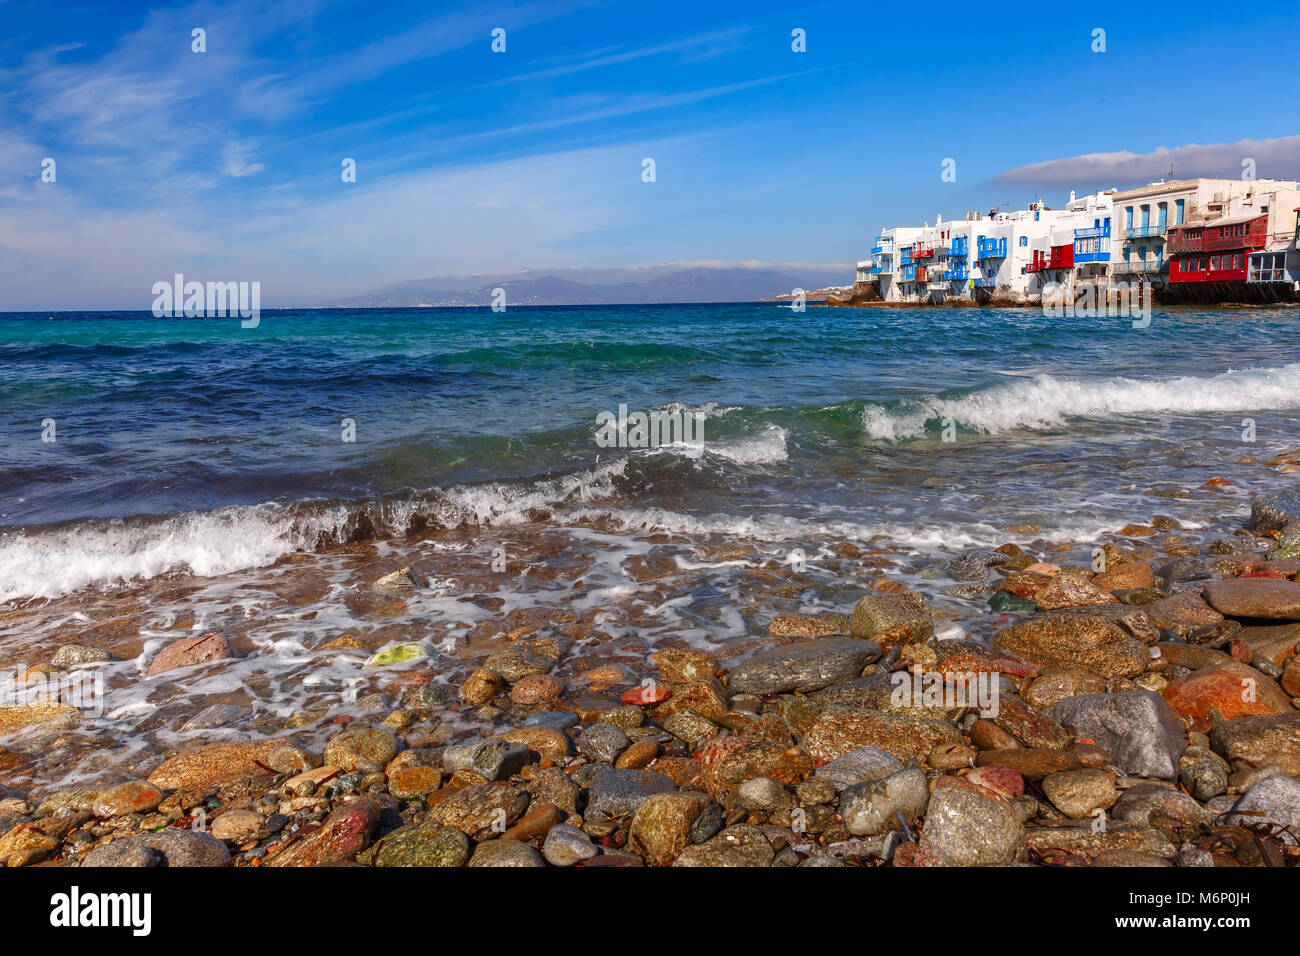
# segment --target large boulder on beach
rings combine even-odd
[[[652,794],[643,800],[633,816],[627,844],[653,866],[667,865],[677,858],[692,842],[692,827],[711,802],[707,794],[695,791]]]
[[[1115,624],[1102,618],[1079,614],[1062,613],[1021,620],[999,631],[993,637],[994,646],[1009,651],[1042,668],[1054,667],[1086,670],[1105,678],[1137,676],[1144,671],[1148,658],[1147,647]]]
[[[400,747],[399,739],[387,728],[371,727],[352,727],[339,732],[327,741],[324,753],[324,763],[347,771],[374,772],[380,770],[396,756]]]
[[[1273,824],[1290,829],[1295,837],[1300,838],[1300,781],[1288,776],[1272,775],[1257,782],[1238,800],[1226,822],[1241,825],[1264,823]]]
[[[913,765],[881,779],[856,784],[841,791],[839,809],[849,833],[856,836],[873,835],[887,832],[898,828],[900,818],[914,824],[924,815],[929,801],[929,791],[925,772]]]
[[[1258,497],[1252,502],[1251,517],[1251,529],[1257,533],[1280,530],[1291,524],[1300,523],[1300,493],[1289,492],[1285,493]]]
[[[786,645],[756,653],[728,673],[727,686],[733,692],[766,695],[795,691],[805,693],[821,689],[837,682],[858,677],[869,663],[880,658],[882,651],[878,643],[864,640],[827,638]]]
[[[528,793],[513,787],[495,784],[474,784],[454,791],[431,807],[426,818],[430,822],[455,828],[473,839],[494,831],[499,832],[523,815],[529,804]]]
[[[1057,610],[1080,607],[1111,604],[1114,600],[1113,595],[1085,578],[1077,574],[1063,572],[1054,576],[1048,586],[1040,591],[1035,597],[1038,607],[1044,610]]]
[[[183,789],[194,790],[217,784],[294,771],[311,769],[320,765],[319,759],[295,746],[279,740],[215,743],[182,752],[163,762],[148,778],[149,782],[165,790]]]
[[[1271,679],[1253,667],[1232,661],[1202,668],[1169,683],[1162,693],[1174,712],[1193,719],[1193,730],[1207,731],[1213,723],[1215,714],[1226,721],[1245,716],[1293,713],[1290,697]]]
[[[1120,769],[1129,774],[1170,779],[1177,777],[1180,757],[1186,748],[1186,736],[1181,723],[1162,696],[1148,690],[1114,694],[1094,694],[1065,698],[1052,707],[1051,716],[1061,724],[1072,728],[1082,738],[1092,739],[1098,747],[1110,755]]]
[[[914,591],[872,593],[861,598],[855,607],[849,622],[850,633],[854,638],[871,640],[886,647],[927,641],[934,637],[933,618],[925,599]]]
[[[1195,628],[1212,626],[1224,621],[1224,616],[1215,610],[1195,591],[1183,591],[1147,605],[1143,608],[1155,623],[1157,627],[1179,633],[1186,633]]]
[[[1217,611],[1229,617],[1293,620],[1300,620],[1300,584],[1292,581],[1264,578],[1234,578],[1211,582],[1205,585],[1202,592],[1204,599]]]
[[[1242,717],[1217,724],[1208,733],[1213,750],[1230,761],[1248,768],[1276,766],[1289,776],[1300,776],[1300,711],[1274,716],[1256,716]]]
[[[231,856],[224,843],[205,833],[173,828],[166,828],[155,832],[136,834],[107,844],[91,851],[81,863],[81,867],[205,867],[226,865]]]
[[[1012,804],[1000,798],[987,796],[965,786],[947,786],[936,790],[930,798],[920,840],[919,861],[932,866],[986,866],[1011,864],[1024,829]]]
[[[960,745],[963,741],[960,732],[946,721],[883,713],[875,710],[843,707],[829,707],[815,722],[801,742],[803,748],[817,760],[831,761],[861,747],[871,747],[886,751],[903,760],[923,760],[940,745]]]
[[[197,637],[187,637],[170,643],[161,648],[149,665],[147,676],[152,677],[164,672],[183,667],[225,659],[236,656],[234,650],[224,636],[214,631]]]

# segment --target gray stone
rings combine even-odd
[[[980,584],[988,582],[990,578],[989,568],[1003,564],[1008,560],[1007,556],[998,552],[988,551],[973,551],[964,553],[959,557],[947,562],[943,566],[945,572],[955,580]]]
[[[1224,793],[1228,784],[1228,774],[1222,762],[1211,759],[1203,759],[1187,765],[1180,770],[1179,779],[1184,788],[1197,800],[1203,802]]]
[[[814,776],[828,781],[841,791],[856,784],[879,780],[903,769],[903,762],[892,753],[874,747],[863,747],[852,750],[814,770]]]
[[[650,771],[601,767],[591,781],[588,791],[588,801],[584,817],[602,815],[610,817],[626,815],[634,812],[647,797],[657,793],[676,792],[676,787],[671,778],[663,774]]]
[[[754,777],[743,782],[726,796],[727,806],[738,807],[748,810],[769,813],[794,806],[794,798],[779,781],[766,777]]]
[[[442,684],[431,682],[422,685],[412,691],[407,700],[407,706],[412,709],[418,711],[434,710],[449,706],[456,702],[457,696],[453,690]]]
[[[1140,784],[1124,791],[1112,809],[1112,816],[1116,821],[1147,827],[1181,828],[1207,825],[1212,822],[1212,815],[1192,797],[1178,790],[1155,784]]]
[[[964,786],[949,786],[938,789],[930,798],[922,831],[919,850],[925,864],[942,866],[985,866],[1011,864],[1024,829],[1019,816],[1009,803],[982,795]]]
[[[579,724],[579,718],[575,713],[568,711],[543,711],[532,714],[524,720],[524,727],[531,727],[542,726],[562,731]]]
[[[567,824],[560,824],[551,828],[543,845],[542,854],[546,861],[554,866],[566,867],[596,856],[600,851],[582,830]]]
[[[1071,697],[1059,701],[1050,711],[1050,716],[1064,726],[1072,727],[1080,737],[1092,739],[1102,750],[1111,755],[1118,767],[1126,774],[1172,779],[1177,776],[1179,758],[1186,747],[1185,733],[1181,724],[1160,695],[1150,691],[1137,691],[1115,694],[1096,694]]]
[[[805,692],[815,691],[840,681],[858,677],[867,664],[881,657],[881,648],[873,642],[846,638],[827,638],[785,645],[754,654],[728,673],[727,684],[733,692],[767,695],[794,691]]]
[[[1257,533],[1276,530],[1281,530],[1290,524],[1300,521],[1300,494],[1292,492],[1257,497],[1252,503],[1251,516],[1251,529]]]
[[[1273,775],[1259,781],[1237,801],[1228,822],[1242,825],[1264,822],[1290,828],[1294,837],[1300,837],[1300,781],[1287,776]]]
[[[497,739],[474,738],[465,742],[447,747],[442,754],[443,767],[451,774],[465,769],[479,774],[490,782],[507,780],[531,762],[531,755],[527,745],[520,743],[512,743]]]
[[[577,738],[575,742],[580,753],[592,760],[611,763],[632,743],[626,734],[615,725],[603,722],[597,722],[585,729]]]
[[[691,824],[689,830],[691,842],[697,844],[704,843],[719,833],[724,828],[726,817],[726,811],[720,804],[712,803],[703,809]]]
[[[170,868],[183,867],[224,866],[230,859],[229,851],[223,842],[205,833],[173,828],[167,828],[156,832],[137,834],[95,849],[79,864],[84,867],[132,867],[162,865]]]
[[[248,707],[232,704],[214,704],[205,708],[191,718],[181,727],[181,731],[189,731],[211,729],[227,725],[236,722],[252,712]]]
[[[925,773],[919,767],[908,767],[882,779],[853,785],[840,794],[840,812],[850,833],[859,836],[880,834],[900,827],[899,817],[911,824],[920,819],[925,813],[930,797]]]
[[[1209,560],[1197,557],[1180,557],[1163,565],[1156,570],[1156,575],[1163,583],[1166,588],[1171,585],[1197,581],[1211,580],[1217,576]]]

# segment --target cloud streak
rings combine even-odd
[[[1035,188],[1083,188],[1116,186],[1124,188],[1168,177],[1173,166],[1173,178],[1181,179],[1198,177],[1237,178],[1242,175],[1244,161],[1253,159],[1257,178],[1300,179],[1300,134],[1290,136],[1268,139],[1245,139],[1229,144],[1190,144],[1171,148],[1162,146],[1146,153],[1124,151],[1095,153],[1028,164],[1008,170],[994,177],[994,184],[1002,186],[1025,186]]]

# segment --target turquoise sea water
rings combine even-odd
[[[250,330],[235,319],[164,319],[129,313],[0,314],[0,600],[184,568],[201,546],[205,568],[230,570],[342,538],[382,538],[459,525],[534,520],[582,524],[596,505],[626,527],[778,538],[794,529],[887,534],[924,545],[979,538],[981,530],[1023,519],[1081,531],[1150,513],[1152,488],[1192,489],[1159,509],[1193,519],[1205,479],[1221,473],[1248,490],[1261,479],[1232,463],[1300,445],[1300,308],[1156,312],[1148,329],[1134,329],[1129,318],[1049,319],[1037,310],[791,308],[776,304],[627,307],[270,311]],[[602,448],[595,440],[597,415],[620,407],[704,413],[704,453]],[[128,558],[146,544],[155,558],[143,565]],[[355,423],[355,441],[345,441],[345,419]]]

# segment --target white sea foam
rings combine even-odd
[[[1231,370],[1209,377],[1184,376],[1164,379],[1104,378],[1092,379],[1060,378],[1042,373],[947,399],[937,395],[901,401],[890,407],[870,403],[863,409],[864,430],[871,439],[894,441],[924,437],[927,422],[950,419],[961,426],[989,435],[1005,434],[1018,429],[1062,429],[1071,418],[1109,419],[1121,416],[1210,412],[1237,412],[1300,407],[1300,362],[1276,368]]]
[[[428,496],[357,506],[288,507],[272,503],[188,513],[156,521],[107,521],[0,534],[0,602],[21,598],[53,598],[92,585],[114,584],[149,579],[174,570],[206,577],[270,565],[286,554],[315,548],[321,539],[338,541],[359,514],[369,518],[381,536],[402,536],[422,518],[443,527],[512,525],[526,521],[539,510],[548,510],[565,501],[599,500],[613,493],[613,481],[626,470],[626,458],[591,469],[527,485],[453,486]]]
[[[705,454],[718,456],[739,464],[772,464],[787,460],[787,430],[772,424],[767,424],[755,434],[739,438],[716,441],[705,441]]]

